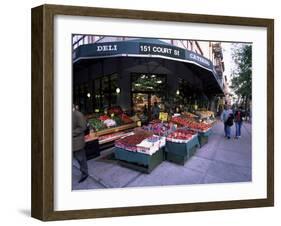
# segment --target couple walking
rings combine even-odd
[[[230,107],[229,105],[226,105],[224,110],[221,115],[221,120],[224,124],[224,128],[225,138],[226,136],[229,140],[231,136],[231,126],[232,128],[234,121],[235,123],[235,127],[236,131],[235,134],[235,138],[237,139],[241,137],[241,129],[243,121],[244,115],[244,114],[241,107],[239,107],[239,109],[234,112],[233,111]]]

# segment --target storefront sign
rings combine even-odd
[[[189,58],[193,60],[198,62],[199,63],[208,66],[206,67],[210,67],[211,66],[211,62],[208,60],[207,59],[195,54],[196,53],[190,53],[189,51]]]
[[[97,50],[95,51],[99,52],[103,52],[114,51],[118,51],[118,47],[115,43],[115,45],[97,45]]]
[[[106,56],[133,55],[140,55],[161,56],[187,61],[191,63],[195,63],[209,69],[209,70],[213,70],[213,65],[211,61],[203,56],[196,53],[167,43],[157,40],[152,40],[151,42],[147,42],[136,40],[137,41],[131,40],[133,41],[122,41],[101,43],[89,44],[80,46],[74,51],[73,56],[74,62],[82,58],[91,58],[102,57]]]
[[[185,57],[185,53],[184,49],[183,49],[176,47],[165,45],[152,44],[144,43],[140,43],[139,46],[139,53],[142,54],[146,54],[161,55],[178,58],[180,58],[184,59]]]

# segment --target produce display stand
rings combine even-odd
[[[186,143],[177,143],[169,141],[166,141],[165,154],[165,160],[176,163],[177,164],[184,165],[187,160],[191,157],[193,156],[196,151],[197,147],[199,147],[200,144],[199,143],[198,137],[196,134],[191,140]]]
[[[212,132],[211,127],[210,129],[204,132],[198,132],[198,138],[200,146],[201,147],[208,143],[208,139],[210,135]]]
[[[162,148],[157,151],[152,155],[150,155],[138,152],[129,151],[121,148],[115,147],[114,150],[115,157],[120,165],[131,169],[146,173],[149,173],[161,163],[163,162],[164,158],[164,153],[163,148]]]
[[[116,127],[107,129],[93,133],[92,133],[85,138],[86,146],[85,145],[86,155],[88,160],[99,156],[101,151],[114,146],[114,141],[121,138],[126,136],[131,133],[132,129],[136,127],[136,123],[129,123],[131,124],[127,124],[120,126]],[[112,136],[105,139],[100,139],[100,136],[109,135],[111,134]]]

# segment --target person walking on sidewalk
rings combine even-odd
[[[86,154],[85,148],[84,150],[85,144],[84,135],[87,128],[87,123],[85,119],[83,114],[74,106],[73,105],[72,120],[72,144],[73,156],[78,162],[80,166],[80,170],[81,174],[80,180],[78,182],[80,183],[86,180],[88,176],[88,168]]]
[[[231,133],[231,127],[233,124],[233,118],[234,120],[233,112],[229,105],[226,105],[223,112],[222,112],[221,116],[221,120],[224,124],[224,128],[225,138],[226,136],[229,140],[230,139]]]
[[[243,119],[245,116],[244,111],[243,113],[242,107],[238,107],[240,108],[235,112],[234,117],[235,126],[236,130],[236,134],[235,138],[237,139],[241,137],[241,129],[243,121]]]

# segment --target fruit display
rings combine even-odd
[[[171,124],[158,122],[159,123],[150,123],[149,125],[141,127],[143,128],[143,129],[147,131],[151,131],[153,134],[161,136],[165,136],[165,137],[174,129],[172,125]]]
[[[137,151],[137,147],[136,145],[140,143],[147,138],[151,136],[147,134],[142,134],[138,133],[140,134],[136,134],[128,136],[119,140],[115,142],[115,146],[126,150],[133,151]]]
[[[182,115],[188,118],[198,118],[198,116],[189,112],[182,112]]]
[[[178,129],[172,133],[168,135],[167,140],[168,141],[179,143],[185,143],[192,139],[196,134],[196,132],[190,130],[184,129]]]
[[[205,132],[212,127],[211,126],[211,125],[200,122],[192,121],[186,118],[184,118],[179,116],[177,117],[173,117],[171,120],[171,122],[187,127],[190,129],[200,132]]]

